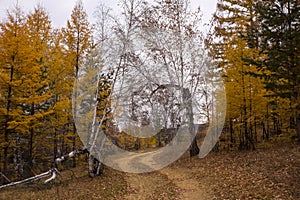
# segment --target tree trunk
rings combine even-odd
[[[75,121],[73,124],[73,134],[72,141],[73,139],[72,144],[73,148],[72,146],[72,151],[75,151],[76,149],[76,130]],[[76,165],[76,158],[74,155],[73,160],[72,167],[74,167],[75,169]]]
[[[10,132],[8,128],[10,120],[11,101],[12,93],[12,83],[14,75],[14,68],[12,64],[10,74],[10,83],[8,87],[7,98],[5,123],[4,126],[4,135],[5,143],[6,143],[4,147],[4,157],[3,170],[5,174],[7,172],[8,164],[8,152],[9,142],[8,138],[10,133],[8,132]],[[15,58],[16,57],[12,56],[12,62],[15,62]]]
[[[88,171],[89,177],[93,178],[93,177],[101,175],[103,172],[103,164],[93,156],[94,155],[89,154],[88,159],[88,163],[89,173]]]
[[[190,157],[192,157],[198,155],[200,151],[198,145],[197,146],[197,141],[195,135],[195,128],[193,114],[192,101],[191,94],[189,90],[190,89],[183,88],[183,96],[184,102],[185,100],[187,104],[186,111],[187,109],[187,113],[189,128],[188,126],[189,131],[192,141],[190,148]]]
[[[231,117],[230,119],[230,123],[229,121],[230,125],[229,127],[230,131],[230,144],[231,142],[230,146],[232,149],[234,142],[234,134],[233,125],[233,121]]]
[[[192,157],[198,155],[200,151],[198,145],[197,146],[197,141],[195,137],[191,145],[190,150],[190,157]]]
[[[53,148],[53,158],[54,162],[55,160],[58,156],[57,154],[58,150],[58,146],[57,142],[58,144],[57,137],[57,131],[55,127],[54,133]],[[55,167],[57,167],[56,165]]]
[[[30,168],[34,167],[33,166],[33,145],[34,131],[33,127],[30,127],[30,134],[29,149],[29,158],[28,160]],[[31,116],[35,115],[34,114],[34,103],[32,103],[31,106]]]
[[[297,113],[296,123],[297,129],[298,139],[298,143],[300,146],[300,111],[298,108]]]
[[[257,128],[257,120],[255,117],[254,124],[254,137],[256,144],[258,141]]]

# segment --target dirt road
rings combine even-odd
[[[126,173],[126,181],[129,186],[129,192],[124,198],[130,200],[157,199],[191,200],[195,199],[199,200],[206,199],[210,199],[209,193],[209,189],[205,183],[199,183],[199,181],[193,177],[192,169],[185,167],[181,165],[171,165],[159,170],[151,172],[145,173],[136,174],[132,173]],[[121,160],[116,160],[120,168],[131,170],[135,168],[139,168],[148,169],[151,167],[155,166],[155,158],[158,154],[151,152],[153,153],[146,153],[136,154],[126,158],[118,158]],[[181,158],[179,162],[191,162],[188,156],[182,156],[186,158]]]
[[[158,171],[149,173],[141,174],[126,174],[126,180],[130,188],[130,192],[125,198],[129,200],[158,199],[194,200],[192,199],[202,200],[211,199],[209,193],[208,187],[204,184],[200,183],[195,179],[191,173],[190,169],[179,167],[175,167],[169,166]]]

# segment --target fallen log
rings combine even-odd
[[[8,187],[17,185],[26,183],[39,180],[40,179],[50,176],[52,176],[43,183],[47,183],[55,179],[57,175],[58,173],[59,175],[59,171],[55,168],[53,168],[48,171],[43,173],[26,179],[19,181],[13,182],[0,186],[0,189],[6,188]]]

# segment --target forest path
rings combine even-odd
[[[208,188],[207,184],[200,182],[195,178],[193,174],[195,169],[188,168],[183,165],[171,165],[159,170],[152,172],[138,174],[128,173],[125,174],[125,179],[128,185],[128,193],[125,197],[125,199],[132,200],[156,199],[187,200],[191,200],[195,199],[199,200],[206,199],[211,199],[209,195]],[[134,156],[126,159],[126,165],[130,164],[134,160],[138,158],[138,156]],[[141,159],[141,163],[146,164],[146,162],[151,162],[151,159],[144,160]],[[184,159],[180,159],[184,162],[190,162],[188,157]]]
[[[203,200],[210,199],[208,193],[207,195],[206,188],[207,186],[200,184],[198,180],[196,180],[191,172],[191,169],[180,167],[167,167],[159,171],[164,174],[167,175],[168,179],[175,183],[180,189],[181,190],[180,194],[182,195],[181,199],[186,200],[190,200],[194,199]]]
[[[192,172],[191,174],[191,169],[180,167],[165,167],[165,168],[155,172],[140,174],[127,174],[125,179],[129,187],[129,193],[124,198],[130,200],[162,199],[185,200],[195,200],[193,199],[202,200],[211,199],[207,191],[208,187],[199,183],[199,181],[194,178]]]

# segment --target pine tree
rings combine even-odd
[[[298,0],[276,0],[274,1],[259,1],[255,6],[255,10],[260,27],[260,29],[253,31],[257,41],[257,45],[260,49],[260,60],[253,59],[263,72],[263,76],[265,80],[267,90],[271,91],[274,97],[288,99],[290,102],[290,128],[296,129],[300,143],[300,67],[299,69],[300,61],[299,54],[300,56],[300,34],[299,30],[300,10],[300,5]]]

